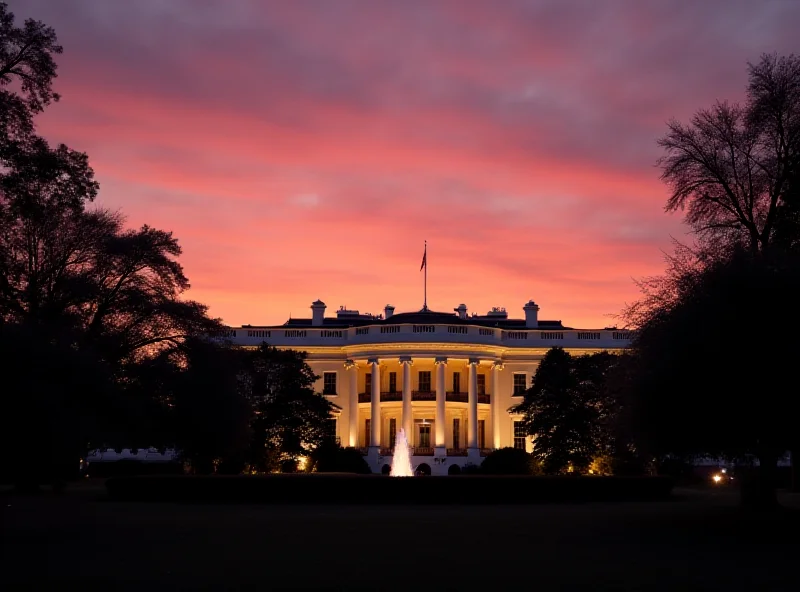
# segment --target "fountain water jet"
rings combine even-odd
[[[410,477],[414,475],[410,455],[408,442],[404,431],[402,428],[397,432],[392,463],[390,472],[390,476]]]

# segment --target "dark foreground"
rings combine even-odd
[[[56,586],[79,590],[140,590],[321,588],[376,590],[380,589],[593,590],[800,590],[797,561],[800,520],[797,509],[767,517],[740,513],[735,492],[678,491],[670,501],[644,502],[518,505],[497,506],[299,505],[220,505],[118,502],[106,501],[103,485],[89,483],[60,497],[47,492],[37,497],[2,496],[2,589],[49,589]],[[797,498],[785,495],[782,500],[787,506],[800,506]]]

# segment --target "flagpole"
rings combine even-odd
[[[425,256],[424,277],[424,303],[423,310],[427,310],[427,256],[426,258],[427,252],[427,241],[425,241],[424,258]]]

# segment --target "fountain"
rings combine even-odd
[[[404,430],[402,428],[397,432],[392,463],[390,472],[390,476],[410,477],[414,475],[409,451],[409,447]]]

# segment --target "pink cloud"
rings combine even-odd
[[[292,316],[306,316],[312,299],[377,312],[388,302],[405,311],[421,307],[420,259],[423,240],[429,240],[429,305],[445,311],[465,301],[473,312],[500,305],[517,315],[529,297],[540,303],[543,318],[561,319],[570,326],[599,327],[638,293],[631,279],[660,272],[671,235],[684,236],[678,217],[663,214],[666,192],[653,165],[659,153],[655,141],[669,116],[685,117],[719,97],[740,98],[745,82],[745,61],[765,51],[791,51],[800,5],[776,2],[767,8],[709,1],[668,8],[657,2],[618,3],[613,11],[595,2],[419,3],[195,1],[108,3],[103,0],[75,0],[68,11],[59,0],[10,2],[17,15],[43,19],[55,27],[65,47],[57,87],[65,98],[40,119],[47,136],[88,152],[102,186],[98,205],[124,210],[131,225],[146,223],[175,231],[184,248],[182,262],[193,284],[189,295],[210,305],[212,313],[231,323],[280,323]]]

